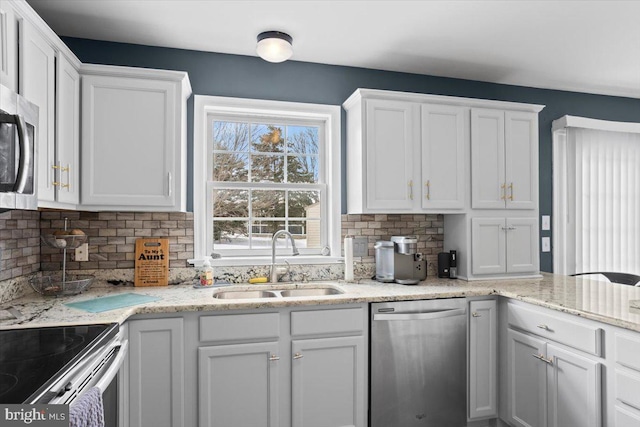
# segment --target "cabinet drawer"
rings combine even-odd
[[[508,319],[509,325],[537,335],[598,356],[602,355],[602,329],[579,322],[573,321],[544,312],[540,309],[533,309],[513,304],[508,304]]]
[[[640,371],[640,333],[638,336],[634,336],[623,334],[615,334],[615,359],[618,364]]]
[[[344,333],[361,334],[364,329],[364,314],[362,308],[353,308],[349,309],[322,310],[291,312],[291,336],[329,334]]]
[[[615,398],[621,402],[632,407],[637,410],[640,410],[640,375],[633,374],[616,370],[615,379],[616,384],[615,387]]]
[[[218,315],[214,316],[201,316],[199,320],[200,326],[200,341],[227,341],[260,340],[277,340],[279,336],[279,313],[263,313],[257,314]]]

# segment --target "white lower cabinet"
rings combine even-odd
[[[178,427],[185,426],[184,415],[184,327],[182,318],[165,318],[161,319],[135,320],[129,322],[129,391],[129,427],[146,427],[155,426]]]
[[[200,347],[198,351],[199,391],[198,395],[199,411],[199,426],[203,427],[250,426],[279,427],[278,390],[279,380],[278,345],[277,341],[267,343],[256,343]]]
[[[299,340],[292,341],[292,425],[308,427],[343,426],[365,426],[362,409],[365,405],[365,378],[366,372],[363,368],[365,349],[365,344],[363,336]]]
[[[570,348],[580,346],[589,347],[590,343],[575,343],[570,335],[565,336],[561,318],[554,315],[547,316],[543,311],[530,327],[525,323],[519,323],[523,333],[510,327],[506,329],[507,343],[507,391],[507,420],[512,426],[525,427],[598,427],[602,426],[602,359]],[[509,307],[509,322],[520,322],[521,306]],[[555,334],[558,344],[544,337],[535,335],[537,328],[547,335]],[[596,330],[593,335],[598,341],[601,335]],[[535,315],[534,311],[527,319]]]
[[[498,396],[497,383],[497,349],[498,345],[497,328],[497,300],[470,301],[469,334],[469,352],[468,356],[469,370],[468,393],[469,398],[468,407],[468,416],[470,420],[486,418],[492,418],[497,416],[497,400]]]

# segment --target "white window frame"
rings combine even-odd
[[[322,217],[327,228],[326,239],[330,251],[328,256],[315,255],[292,257],[286,257],[290,263],[324,263],[334,261],[340,257],[341,213],[341,111],[339,106],[263,100],[197,95],[194,98],[193,178],[194,242],[194,258],[191,262],[198,266],[205,258],[210,256],[209,250],[211,242],[207,242],[211,229],[212,207],[207,205],[207,192],[211,190],[208,178],[210,150],[208,132],[210,128],[210,117],[231,118],[245,117],[249,120],[260,118],[272,121],[319,122],[321,126],[321,133],[325,134],[324,145],[319,153],[322,170],[318,172],[326,184],[326,189],[323,193]],[[271,262],[270,255],[248,255],[244,254],[236,256],[224,256],[220,259],[213,260],[214,265],[246,265],[267,264]],[[285,256],[290,255],[290,249],[277,252]]]
[[[553,163],[553,230],[552,234],[553,244],[553,270],[555,274],[567,275],[575,272],[575,262],[571,262],[568,258],[568,254],[574,253],[576,249],[574,240],[569,238],[570,227],[574,227],[575,219],[568,214],[574,210],[572,201],[568,193],[568,175],[574,173],[573,168],[568,162],[568,145],[566,129],[570,127],[628,133],[640,133],[640,123],[608,121],[567,115],[552,122]]]

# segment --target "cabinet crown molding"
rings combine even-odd
[[[181,82],[184,99],[188,98],[192,93],[192,89],[187,71],[181,71],[154,69],[134,67],[95,64],[82,64],[79,71],[83,75],[92,75],[117,77],[136,78],[144,79],[151,78],[155,80],[162,80],[172,82]]]
[[[488,100],[472,98],[459,97],[406,92],[383,90],[359,88],[343,103],[343,109],[348,110],[363,99],[396,100],[410,102],[435,104],[477,108],[484,108],[501,109],[515,111],[522,111],[539,113],[546,105],[520,103],[516,102]]]

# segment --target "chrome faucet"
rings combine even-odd
[[[276,242],[278,238],[282,235],[288,236],[289,240],[291,241],[292,251],[293,256],[299,255],[299,252],[295,245],[295,241],[291,233],[285,230],[280,230],[275,232],[272,238],[271,248],[272,252],[272,262],[271,267],[270,282],[274,283],[278,282],[278,270],[276,266]]]

